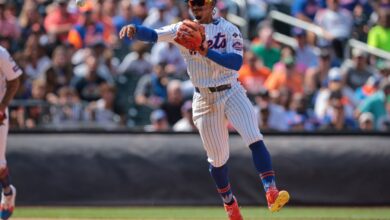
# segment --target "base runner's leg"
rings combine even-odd
[[[272,167],[271,157],[264,143],[263,138],[259,130],[257,122],[257,118],[254,111],[253,106],[247,97],[243,90],[235,93],[229,98],[226,104],[226,114],[228,119],[240,134],[251,150],[253,162],[260,177],[265,190],[268,203],[271,211],[278,211],[289,199],[289,194],[285,191],[278,192],[275,181],[275,174]],[[280,192],[282,197],[278,199]],[[278,202],[278,204],[274,203]]]

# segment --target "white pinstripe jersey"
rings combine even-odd
[[[180,22],[156,30],[158,37],[158,41],[171,42],[178,46],[187,65],[188,73],[192,82],[195,87],[205,88],[206,87],[213,87],[234,82],[237,81],[238,73],[234,70],[226,68],[199,54],[192,52],[178,44],[173,40],[181,23]],[[243,56],[243,41],[241,33],[236,26],[222,18],[216,18],[213,23],[207,24],[201,24],[205,27],[206,39],[210,48],[221,53],[235,53]]]
[[[4,47],[0,46],[0,101],[2,100],[4,95],[6,91],[6,81],[9,81],[15,79],[22,74],[22,70],[19,67],[15,62],[8,52]]]

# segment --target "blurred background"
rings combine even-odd
[[[11,130],[47,129],[127,129],[141,131],[195,131],[191,118],[191,100],[193,88],[186,73],[186,66],[176,47],[169,43],[147,44],[127,39],[122,41],[117,36],[120,29],[126,24],[142,24],[156,29],[191,17],[185,2],[180,0],[88,0],[84,7],[77,8],[74,1],[56,0],[52,1],[42,0],[0,0],[0,44],[7,48],[24,71],[22,86],[10,108]],[[239,72],[240,78],[257,112],[259,125],[262,131],[290,132],[345,131],[383,132],[390,130],[390,87],[388,83],[390,71],[390,3],[386,0],[367,1],[363,0],[344,1],[340,0],[218,0],[215,16],[222,16],[239,27],[245,39],[244,63]]]
[[[186,73],[186,66],[177,48],[169,43],[148,44],[137,41],[117,39],[119,30],[127,24],[142,24],[156,29],[192,17],[183,0],[89,0],[84,7],[76,8],[75,1],[57,0],[0,0],[0,44],[8,49],[24,71],[22,85],[10,107],[10,133],[7,158],[9,162],[14,182],[19,191],[19,202],[26,205],[121,204],[204,205],[221,204],[207,170],[206,156],[192,119],[191,99],[194,89]],[[239,27],[245,39],[244,62],[239,72],[239,78],[255,108],[259,125],[273,158],[278,183],[292,194],[292,204],[305,205],[390,205],[389,131],[390,125],[390,1],[384,0],[218,0],[215,16],[222,16]],[[230,164],[234,189],[243,204],[256,205],[265,201],[258,178],[252,168],[250,153],[238,135],[232,135]],[[234,128],[229,124],[229,130],[235,134]]]

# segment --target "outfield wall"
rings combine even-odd
[[[201,140],[197,134],[168,135],[160,134],[11,134],[8,141],[8,161],[12,174],[12,179],[18,190],[18,204],[25,205],[167,205],[200,205],[221,204],[213,183],[209,176],[205,153],[201,145]],[[303,205],[390,205],[390,137],[382,136],[266,136],[266,142],[271,153],[279,187],[288,189],[292,197],[292,204]],[[250,153],[239,136],[233,135],[230,140],[231,148],[231,156],[229,166],[233,190],[243,205],[265,204],[264,194],[253,166]]]

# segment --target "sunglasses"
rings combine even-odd
[[[191,7],[197,6],[201,6],[200,7],[205,5],[206,0],[189,0],[188,3]]]

